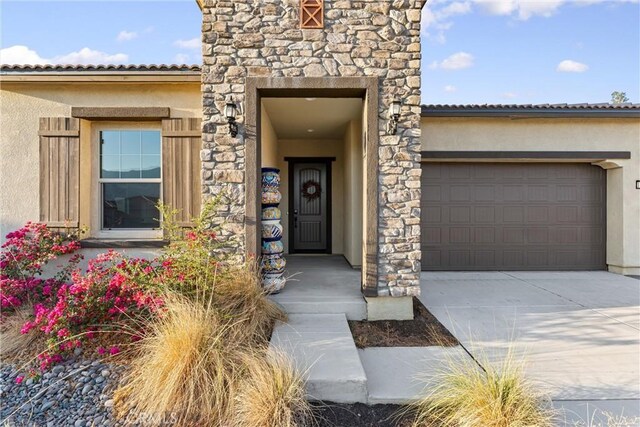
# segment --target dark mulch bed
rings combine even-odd
[[[314,426],[321,427],[410,427],[412,419],[412,415],[406,413],[402,416],[403,407],[399,405],[381,404],[369,406],[361,403],[351,404],[344,404],[329,402],[318,402],[312,404],[316,417]]]
[[[412,347],[435,346],[455,346],[459,344],[457,340],[427,309],[418,299],[413,297],[414,319],[402,321],[391,320],[379,321],[348,321],[357,348],[376,347]]]

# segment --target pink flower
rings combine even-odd
[[[15,378],[15,382],[18,386],[19,385],[23,382],[24,378],[24,376],[18,376]]]
[[[57,332],[57,336],[61,338],[67,337],[71,334],[70,333],[67,328],[62,328]]]
[[[120,351],[119,347],[115,346],[112,346],[109,350],[110,355],[115,355],[119,353]]]
[[[100,347],[97,348],[98,353],[101,355],[102,355],[106,354],[106,350],[105,348],[100,346]]]

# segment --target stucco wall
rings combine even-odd
[[[607,262],[611,271],[627,274],[640,274],[640,190],[635,189],[635,181],[640,179],[640,119],[522,119],[512,120],[508,118],[422,118],[422,150],[438,151],[629,151],[632,155],[630,160],[614,160],[607,172]]]
[[[200,87],[198,82],[174,84],[125,84],[121,83],[83,84],[52,84],[3,83],[0,92],[0,180],[2,187],[0,194],[0,234],[3,238],[10,231],[19,227],[29,220],[38,220],[39,212],[39,156],[38,121],[40,117],[54,117],[71,116],[71,106],[121,107],[170,107],[172,117],[198,117],[202,115]]]
[[[360,120],[353,120],[349,124],[345,133],[343,145],[344,153],[344,181],[343,185],[344,191],[344,253],[345,257],[352,266],[362,266],[362,252],[363,230],[362,225],[363,180],[362,123]]]
[[[277,167],[278,146],[277,148],[278,139],[269,116],[263,104],[261,106],[261,161],[262,167]]]

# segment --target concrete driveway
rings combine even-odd
[[[633,425],[640,425],[640,280],[604,272],[424,272],[422,276],[422,302],[459,340],[464,347],[478,360],[496,361],[503,357],[510,348],[526,360],[526,373],[549,392],[557,407],[563,408],[568,425],[606,425],[604,411],[631,418]]]

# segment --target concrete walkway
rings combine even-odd
[[[585,425],[601,416],[604,411],[633,418],[640,417],[640,281],[630,278],[605,272],[528,272],[444,273],[435,272],[422,274],[422,301],[435,316],[458,338],[463,346],[477,359],[489,363],[501,359],[510,348],[527,361],[526,373],[549,391],[556,407],[564,408],[568,426],[580,421]]]
[[[307,393],[311,399],[350,403],[354,402],[371,403],[402,403],[419,398],[425,394],[425,387],[430,381],[422,375],[434,370],[453,357],[469,357],[460,346],[452,348],[429,347],[415,348],[371,348],[357,351],[347,320],[360,320],[366,318],[366,304],[360,292],[360,272],[351,268],[342,256],[287,256],[287,273],[291,279],[281,293],[270,297],[287,311],[289,318],[288,324],[277,324],[271,340],[271,347],[289,354],[296,364],[299,371],[305,373]]]
[[[306,390],[309,397],[314,400],[320,400],[349,403],[354,402],[367,402],[366,376],[346,319],[345,314],[290,314],[287,324],[277,324],[270,343],[272,348],[288,354],[295,363],[297,368],[306,378]]]

